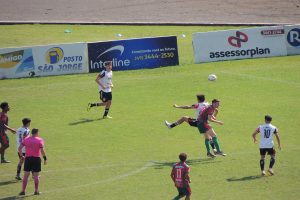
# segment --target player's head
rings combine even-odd
[[[197,96],[196,94],[198,102],[201,103],[205,101],[205,95],[203,94],[198,94]]]
[[[7,112],[5,111],[9,111],[9,106],[7,102],[2,102],[0,105],[0,106],[2,110],[2,111]]]
[[[39,129],[35,128],[33,128],[31,132],[32,135],[34,136],[38,135],[39,131]]]
[[[23,118],[22,120],[23,126],[28,127],[30,126],[31,120],[30,118]]]
[[[270,123],[272,121],[272,117],[269,115],[265,115],[265,121],[266,123]]]
[[[216,99],[213,99],[212,102],[212,104],[214,108],[218,108],[219,106],[220,100]]]
[[[181,162],[185,162],[187,158],[187,154],[185,153],[180,153],[179,156],[179,158]]]
[[[113,70],[112,69],[112,61],[108,61],[106,62],[105,63],[105,67],[107,71]]]

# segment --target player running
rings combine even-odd
[[[265,124],[261,125],[256,129],[252,135],[255,144],[257,142],[256,137],[257,134],[260,133],[260,143],[259,145],[261,158],[260,162],[261,174],[264,176],[266,174],[264,170],[265,156],[267,152],[271,157],[268,171],[270,175],[274,175],[273,169],[272,169],[275,163],[275,156],[276,152],[274,146],[273,138],[273,134],[276,136],[278,147],[281,151],[281,146],[280,142],[279,133],[277,127],[271,124],[272,118],[270,115],[266,115],[265,118]]]
[[[173,123],[169,123],[168,121],[165,121],[165,125],[170,129],[175,127],[183,123],[184,122],[188,123],[191,127],[197,127],[198,120],[197,122],[197,120],[200,114],[205,108],[209,106],[209,102],[205,102],[205,95],[201,94],[197,94],[199,95],[196,95],[198,103],[191,105],[179,106],[175,104],[176,105],[172,105],[176,108],[187,109],[195,109],[195,118],[192,118],[188,116],[184,116],[180,118],[180,119]],[[216,151],[215,146],[213,140],[210,140],[210,144],[215,154],[217,150]],[[218,109],[215,109],[214,117],[215,116],[216,116],[218,112]]]
[[[189,175],[190,169],[190,168],[186,163],[185,161],[187,160],[187,154],[185,153],[181,153],[179,156],[180,162],[174,164],[171,172],[171,177],[177,189],[179,194],[174,199],[174,200],[179,199],[185,196],[186,196],[185,200],[190,200],[191,193],[190,183],[191,183]]]
[[[31,119],[27,118],[25,118],[22,120],[23,126],[18,129],[16,135],[16,140],[17,152],[24,139],[28,137],[30,132],[30,131],[29,127],[31,122]],[[17,168],[17,173],[15,178],[18,180],[22,180],[22,178],[20,176],[21,168],[24,162],[24,161],[18,152],[19,160],[20,158]],[[25,156],[25,147],[23,147],[22,150],[22,155]]]
[[[112,79],[113,74],[112,71],[112,62],[111,61],[107,62],[105,66],[105,70],[101,71],[101,73],[97,75],[96,82],[99,86],[100,100],[103,102],[95,103],[89,103],[87,109],[89,112],[90,108],[97,106],[105,106],[105,111],[103,115],[104,120],[105,119],[109,118],[113,118],[108,115],[112,100],[112,90],[113,86]]]
[[[214,113],[219,106],[220,105],[220,101],[217,99],[213,99],[212,102],[212,104],[203,110],[200,114],[198,118],[198,122],[197,126],[200,133],[201,134],[203,134],[205,138],[205,144],[207,151],[207,156],[211,157],[215,157],[215,155],[211,154],[209,145],[210,143],[210,139],[212,139],[215,145],[217,150],[216,155],[220,155],[225,156],[227,155],[220,150],[220,146],[218,142],[217,136],[215,132],[208,122],[208,121],[213,122],[218,124],[223,125],[223,123],[222,121],[218,121],[214,115]]]
[[[2,111],[0,114],[0,142],[1,146],[0,149],[1,159],[1,163],[10,163],[10,161],[6,160],[5,159],[5,151],[9,146],[9,138],[6,132],[6,130],[10,130],[11,132],[15,134],[16,133],[15,129],[9,127],[8,124],[9,119],[7,114],[10,109],[10,108],[7,102],[2,102],[0,106],[2,110]]]
[[[24,160],[24,156],[22,154],[22,148],[25,147],[26,151],[25,156],[24,171],[24,175],[22,187],[22,191],[18,194],[21,195],[25,195],[25,191],[27,186],[28,178],[30,174],[31,170],[33,173],[35,187],[35,190],[34,195],[38,195],[40,194],[39,189],[39,173],[41,170],[41,161],[40,154],[42,154],[44,161],[45,166],[47,163],[47,158],[44,149],[44,143],[43,139],[39,137],[39,130],[34,128],[33,127],[31,134],[31,136],[24,139],[18,150],[19,150],[19,154]]]

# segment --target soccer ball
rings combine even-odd
[[[208,80],[211,81],[215,81],[217,78],[218,77],[214,74],[210,74],[208,77]]]

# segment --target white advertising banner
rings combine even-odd
[[[284,26],[285,32],[285,37],[287,52],[288,55],[293,55],[300,54],[300,25],[287,25],[289,26]]]
[[[211,32],[193,33],[193,44],[195,60],[195,63],[210,62],[224,60],[244,59],[249,58],[267,57],[278,56],[282,56],[287,55],[284,36],[284,26],[271,26],[269,27],[248,28],[244,29],[219,31]]]
[[[37,76],[59,75],[64,74],[87,73],[88,71],[86,55],[87,47],[86,43],[78,43],[74,44],[51,45],[47,46],[38,46],[33,48],[34,62],[36,69],[35,71]]]
[[[18,48],[0,49],[0,79],[7,78],[16,78],[38,76],[60,75],[65,74],[88,73],[87,52],[87,43],[77,43],[75,44],[64,44],[43,46],[39,46]]]

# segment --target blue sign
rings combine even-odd
[[[101,42],[92,43],[88,43],[89,71],[90,72],[98,72],[104,68],[106,62],[112,61],[113,71],[124,70],[130,70],[146,68],[154,68],[164,66],[173,66],[179,64],[177,42],[176,36],[169,36],[167,37],[144,38],[136,39],[124,40]]]
[[[296,28],[295,28],[291,30],[290,30],[287,35],[287,40],[290,45],[296,47],[300,47],[300,29]]]

